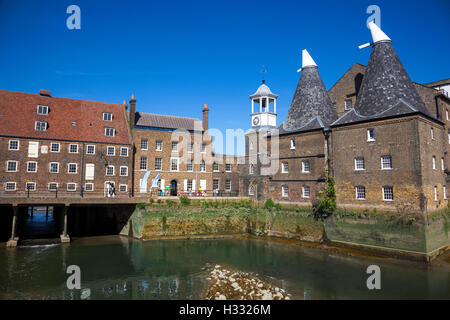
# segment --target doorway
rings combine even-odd
[[[170,195],[173,196],[177,196],[177,182],[176,180],[172,180],[170,183]]]

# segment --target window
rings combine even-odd
[[[25,189],[28,191],[35,191],[36,189],[36,183],[32,182],[27,182],[25,186]]]
[[[193,161],[192,159],[188,159],[187,164],[187,171],[193,171]]]
[[[162,151],[163,147],[163,142],[161,140],[157,140],[156,143],[156,145],[155,150],[158,151]]]
[[[155,158],[155,170],[162,170],[162,158]]]
[[[346,101],[345,99],[345,110],[350,110],[352,107],[352,101],[351,99],[347,99]]]
[[[206,167],[205,160],[201,160],[200,166],[200,170],[201,172],[205,172],[206,171]]]
[[[227,179],[225,185],[225,190],[227,191],[231,191],[231,180]]]
[[[232,171],[231,164],[226,164],[226,172],[231,172]]]
[[[103,112],[103,120],[106,121],[112,121],[112,113],[110,112]]]
[[[447,108],[446,113],[446,120],[450,120],[449,117],[449,112]]]
[[[387,170],[392,169],[392,160],[391,156],[382,156],[381,159],[381,169],[383,170]]]
[[[291,139],[290,142],[290,149],[292,150],[296,148],[296,146],[295,139]]]
[[[9,140],[9,145],[8,150],[19,150],[19,141],[17,140]]]
[[[58,173],[59,171],[59,163],[55,162],[51,162],[49,168],[50,173]]]
[[[434,155],[432,158],[432,167],[435,171],[436,169],[436,158]]]
[[[58,143],[51,143],[51,146],[50,151],[53,152],[60,152],[60,144]]]
[[[434,186],[434,200],[437,201],[438,201],[438,193],[437,186]]]
[[[37,114],[40,115],[48,115],[48,106],[38,105],[37,108]]]
[[[87,145],[86,153],[91,155],[95,154],[95,145]]]
[[[355,158],[355,170],[365,170],[364,158],[360,157],[359,158]]]
[[[282,162],[282,173],[288,173],[288,162]]]
[[[448,142],[450,145],[450,133],[448,133]]]
[[[110,156],[115,156],[115,147],[111,146],[108,146],[107,149],[107,155]]]
[[[255,195],[255,188],[253,184],[251,187],[250,185],[249,192],[250,197],[251,196]]]
[[[147,157],[141,157],[140,160],[140,170],[147,170]]]
[[[171,158],[171,171],[178,171],[179,169],[178,164],[178,160],[180,159],[176,158]]]
[[[50,183],[48,185],[48,189],[52,191],[56,191],[58,188],[58,184],[55,182]]]
[[[69,147],[69,153],[78,153],[78,145],[76,144],[70,144]]]
[[[304,160],[303,162],[302,160],[302,172],[305,173],[309,173],[310,171],[310,164],[308,160]]]
[[[86,183],[85,186],[85,191],[93,191],[94,189],[94,184],[92,183]]]
[[[5,190],[8,191],[15,191],[16,189],[16,182],[7,182],[5,185]]]
[[[302,189],[302,197],[305,198],[310,198],[310,187],[308,186],[303,186]]]
[[[193,183],[192,179],[188,179],[186,183],[186,186],[188,191],[192,190],[193,186]]]
[[[17,172],[18,162],[16,161],[7,161],[7,172]]]
[[[387,186],[382,188],[383,190],[383,200],[386,201],[393,201],[393,187],[391,186]]]
[[[33,161],[29,161],[28,163],[27,161],[27,172],[37,172],[37,162]]]
[[[444,158],[441,158],[441,170],[444,171],[445,169]]]
[[[189,153],[193,153],[193,148],[194,144],[192,143],[188,143],[187,146],[187,152]]]
[[[215,172],[219,172],[219,167],[218,163],[214,162],[213,165],[213,171]]]
[[[121,166],[120,169],[120,176],[128,176],[128,167],[126,166]]]
[[[434,130],[435,129],[431,128],[431,133],[430,131],[431,137],[431,139],[434,140]]]
[[[365,200],[365,187],[363,186],[357,186],[356,189],[356,199],[359,200]]]
[[[119,192],[127,192],[127,185],[122,184],[120,185],[119,186]]]
[[[249,174],[253,175],[254,173],[254,165],[252,164],[250,164],[249,170]]]
[[[71,174],[76,174],[77,172],[77,164],[75,163],[69,163],[68,166],[68,173]]]
[[[76,191],[76,183],[67,183],[67,191]]]
[[[368,129],[367,132],[367,141],[375,141],[374,129]]]
[[[201,147],[201,153],[206,153],[206,144],[202,144]]]
[[[217,179],[213,179],[213,190],[218,190],[219,188],[219,180]]]
[[[177,152],[178,150],[178,142],[172,142],[172,152]]]
[[[106,175],[109,176],[113,176],[114,174],[114,166],[110,165],[109,164],[106,168]]]
[[[141,150],[148,150],[148,140],[146,139],[141,139]]]
[[[128,150],[130,150],[126,147],[121,147],[120,150],[120,156],[123,157],[128,157]]]
[[[105,130],[105,136],[110,137],[114,137],[115,135],[115,129],[111,127],[106,127]]]
[[[35,131],[46,131],[47,127],[47,122],[43,121],[36,121],[35,124]]]
[[[446,190],[446,186],[443,186],[443,198],[446,199],[447,199]]]
[[[284,185],[283,187],[282,185],[282,197],[288,197],[289,191],[288,186]]]

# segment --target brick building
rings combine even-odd
[[[54,97],[47,91],[41,90],[39,94],[20,93],[0,90],[0,195],[5,196],[46,196],[50,197],[61,196],[93,197],[104,196],[106,183],[113,182],[118,196],[127,197],[132,184],[130,171],[132,167],[131,146],[131,138],[123,105]]]

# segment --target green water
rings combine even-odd
[[[370,259],[333,254],[322,250],[306,248],[295,245],[248,239],[218,240],[155,241],[145,242],[135,241],[117,236],[77,239],[67,246],[57,245],[22,247],[15,249],[0,249],[0,299],[201,299],[205,290],[206,266],[218,264],[256,273],[291,293],[294,299],[450,299],[450,268],[448,264],[438,262],[429,264],[400,261],[392,259]],[[366,284],[367,277],[366,268],[373,263],[381,267],[381,290],[368,290]],[[66,286],[67,277],[66,270],[69,265],[78,265],[81,269],[81,290],[68,290]]]

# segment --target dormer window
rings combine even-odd
[[[297,147],[296,146],[295,139],[291,139],[290,142],[290,149],[293,150]]]
[[[37,114],[40,115],[48,115],[48,106],[38,105],[37,108]]]
[[[43,121],[36,121],[35,124],[35,130],[38,131],[46,131],[47,127],[47,122]]]
[[[367,132],[367,141],[375,141],[374,129],[368,129]]]
[[[103,120],[106,121],[112,121],[112,113],[110,112],[103,112]]]
[[[345,99],[345,109],[346,111],[352,109],[352,101],[351,99],[347,99],[346,101]]]
[[[115,129],[110,127],[106,127],[105,130],[105,136],[110,137],[114,137],[115,135]]]

